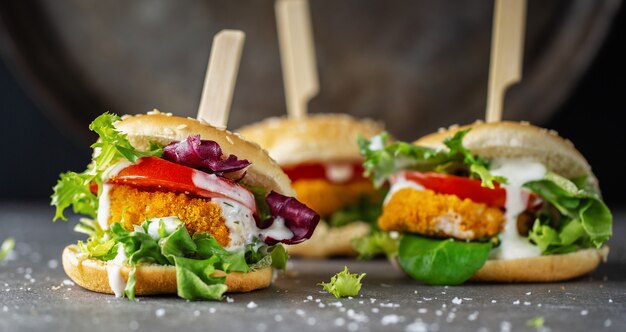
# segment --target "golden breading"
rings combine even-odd
[[[110,206],[110,212],[109,223],[118,222],[123,219],[125,228],[132,229],[132,225],[140,225],[147,219],[161,217],[176,216],[185,223],[188,231],[192,234],[196,232],[207,232],[214,236],[222,246],[227,246],[230,240],[229,231],[223,220],[220,207],[216,204],[201,198],[194,198],[184,194],[179,194],[170,192],[146,191],[123,185],[114,185],[109,192]]]
[[[409,188],[405,188],[396,192],[384,207],[382,215],[378,218],[378,223],[381,229],[387,231],[395,231],[417,233],[422,235],[469,240],[495,236],[502,231],[505,219],[504,214],[500,209],[466,199],[461,199],[454,195],[438,194],[430,190],[419,191]]]
[[[373,185],[368,181],[359,181],[342,184],[332,183],[324,179],[304,179],[295,181],[292,185],[296,192],[297,199],[315,211],[322,216],[327,216],[346,205],[358,202],[359,198],[364,195],[371,196],[374,192]]]

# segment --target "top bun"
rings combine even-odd
[[[570,179],[582,176],[587,176],[590,185],[598,189],[597,180],[586,160],[570,141],[562,138],[554,131],[537,127],[525,122],[514,122],[505,121],[489,123],[479,122],[464,126],[452,126],[447,129],[441,129],[436,133],[425,136],[414,142],[413,144],[441,149],[445,148],[443,140],[454,135],[457,131],[472,128],[464,138],[463,145],[473,153],[486,159],[503,158],[529,158],[543,163],[550,171]]]
[[[383,130],[382,124],[368,119],[358,120],[348,115],[342,114],[310,114],[304,119],[293,119],[282,117],[269,118],[255,124],[243,127],[238,130],[244,137],[259,144],[268,151],[271,157],[278,161],[281,166],[287,166],[309,162],[328,162],[362,160],[356,141],[358,136],[369,138],[379,133]]]
[[[173,116],[169,113],[161,113],[157,111],[153,111],[146,114],[132,116],[126,115],[119,121],[114,124],[119,131],[126,134],[132,146],[139,150],[147,150],[151,142],[165,145],[175,141],[181,141],[192,135],[200,135],[201,139],[216,141],[220,146],[224,155],[232,154],[241,159],[246,159],[252,163],[247,169],[244,182],[254,186],[259,186],[289,196],[295,196],[289,179],[277,164],[268,156],[267,152],[256,144],[243,139],[238,135],[225,130],[216,128],[210,125],[191,118],[184,118]]]

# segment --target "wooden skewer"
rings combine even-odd
[[[276,0],[275,8],[282,66],[288,115],[291,118],[300,119],[306,117],[308,103],[319,91],[319,86],[309,7],[307,0]]]
[[[222,30],[214,36],[200,103],[197,118],[209,124],[219,128],[226,128],[227,124],[242,51],[245,39],[245,35],[242,31],[236,30]]]
[[[501,120],[504,97],[507,89],[512,85],[521,80],[522,72],[523,52],[526,10],[526,0],[495,0],[495,4],[493,22],[491,56],[488,89],[486,119],[487,122],[496,122]]]

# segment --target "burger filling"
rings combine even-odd
[[[65,219],[63,212],[69,205],[77,212],[95,219],[82,219],[76,230],[90,235],[88,241],[78,243],[86,257],[105,261],[111,288],[117,296],[127,296],[134,300],[136,266],[146,264],[172,265],[176,267],[178,295],[187,299],[220,299],[226,290],[225,277],[214,276],[215,271],[244,273],[270,266],[281,269],[285,268],[286,253],[281,244],[295,244],[310,238],[319,220],[319,215],[294,198],[246,184],[245,171],[250,163],[233,155],[223,157],[221,148],[216,142],[201,140],[198,135],[164,146],[153,144],[148,151],[140,151],[131,146],[125,134],[116,130],[113,124],[121,119],[116,115],[105,113],[96,119],[89,127],[100,135],[100,140],[92,146],[96,150],[93,161],[84,173],[69,172],[62,174],[55,188],[51,203],[57,207],[55,218]],[[132,267],[127,283],[120,276],[120,267],[125,264]]]
[[[339,161],[331,163],[306,163],[282,168],[292,181],[292,185],[299,200],[321,215],[324,220],[332,227],[344,226],[349,223],[359,221],[374,224],[380,212],[380,204],[382,199],[379,191],[375,189],[371,182],[363,176],[363,168],[360,162]]]
[[[383,133],[369,141],[360,139],[366,173],[373,178],[377,186],[389,181],[391,186],[384,202],[383,211],[378,221],[382,233],[355,240],[352,244],[365,258],[381,252],[398,259],[399,264],[408,274],[421,281],[432,284],[458,284],[467,280],[490,259],[512,259],[570,252],[589,247],[600,247],[611,235],[612,216],[600,197],[587,183],[586,178],[567,179],[551,172],[539,162],[527,159],[508,159],[486,160],[474,155],[462,145],[462,140],[469,130],[464,130],[443,141],[448,149],[443,151],[401,142],[390,143],[387,133]]]

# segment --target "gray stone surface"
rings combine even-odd
[[[590,275],[570,282],[547,284],[469,284],[455,287],[425,286],[405,277],[384,260],[365,262],[345,260],[313,261],[294,260],[287,274],[279,276],[273,286],[268,289],[245,294],[233,294],[221,302],[190,302],[174,297],[147,297],[134,302],[84,290],[70,282],[62,270],[60,256],[62,247],[82,237],[71,230],[75,221],[51,223],[53,210],[43,204],[0,204],[0,240],[12,235],[17,241],[16,249],[9,259],[0,263],[0,331],[158,331],[162,330],[195,331],[199,330],[234,331],[376,331],[381,330],[414,331],[528,331],[535,329],[526,326],[528,320],[540,316],[545,318],[543,330],[562,331],[626,331],[626,246],[623,239],[626,234],[625,213],[616,213],[615,235],[610,244],[612,251],[608,262]],[[342,269],[346,264],[352,272],[367,272],[360,296],[352,299],[337,299],[323,292],[317,284]]]

